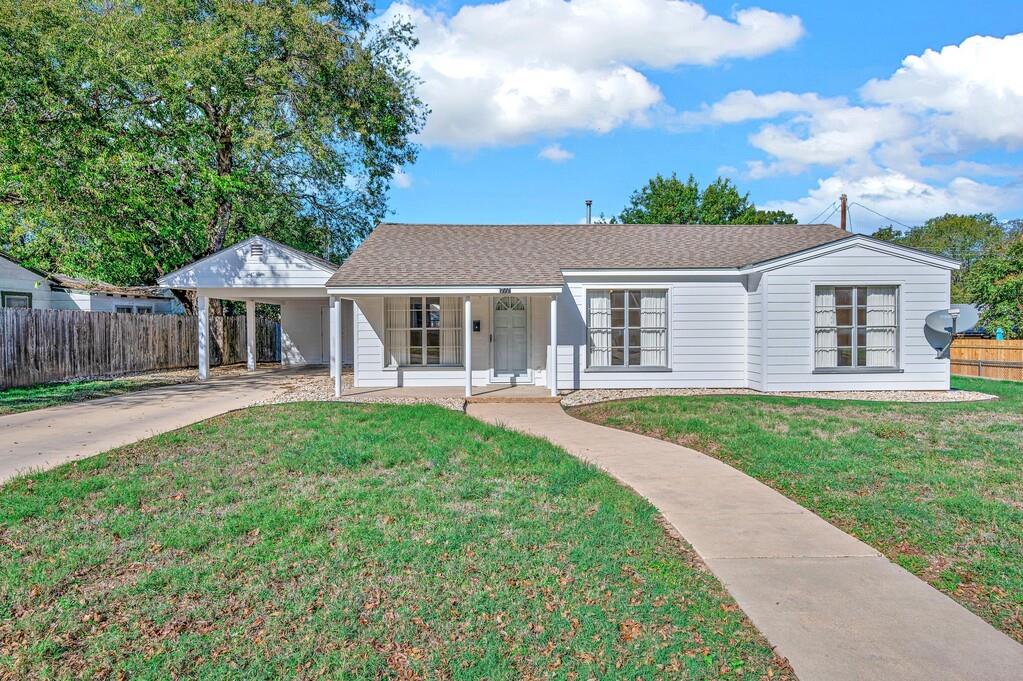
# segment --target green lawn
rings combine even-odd
[[[657,397],[585,406],[571,411],[580,418],[685,444],[719,458],[761,480],[868,543],[1023,643],[1023,384],[954,377],[953,386],[1000,395],[998,402],[949,404],[904,404],[836,401],[754,396]]]
[[[549,443],[503,430],[438,407],[308,403],[251,408],[44,473],[16,479],[0,490],[0,677],[261,678],[283,677],[489,679],[576,678],[792,679],[792,675],[687,546],[667,535],[649,503]]]
[[[140,375],[109,380],[100,380],[45,384],[36,386],[8,388],[0,391],[0,415],[22,412],[92,399],[108,397],[145,389],[182,382],[182,380],[164,377]]]

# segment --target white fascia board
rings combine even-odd
[[[857,246],[920,263],[926,264],[948,270],[957,270],[962,267],[959,262],[940,256],[886,242],[863,235],[856,235],[852,237],[758,264],[742,270],[744,272],[757,272],[768,271]]]
[[[185,290],[195,290],[198,294],[217,299],[236,300],[245,300],[252,299],[259,300],[282,299],[304,299],[327,298],[327,289],[322,286],[310,286],[308,287],[194,287]]]
[[[353,297],[373,295],[475,295],[526,294],[557,294],[562,292],[562,286],[514,286],[508,287],[486,286],[467,287],[461,286],[394,286],[392,287],[328,287],[327,294],[348,297]]]

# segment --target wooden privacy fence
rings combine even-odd
[[[1023,340],[1011,340],[999,341],[991,339],[965,338],[956,338],[952,346],[951,353],[951,371],[955,375],[1023,381]]]
[[[198,367],[198,323],[194,316],[86,312],[74,310],[37,310],[0,308],[0,388],[191,367]],[[244,317],[210,317],[211,365],[231,364],[246,361],[246,330]],[[280,361],[279,323],[257,318],[257,357],[259,361]]]

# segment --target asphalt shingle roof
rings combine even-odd
[[[829,225],[560,225],[500,225],[398,224],[387,223],[379,225],[328,281],[328,287],[409,286],[499,286],[562,285],[562,269],[674,269],[741,268],[850,237],[851,233]]]

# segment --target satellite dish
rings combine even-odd
[[[925,336],[930,345],[937,351],[937,358],[945,358],[955,333],[963,333],[973,328],[979,320],[978,311],[972,306],[963,306],[959,308],[952,308],[948,310],[938,310],[931,313],[926,317],[924,330]]]

